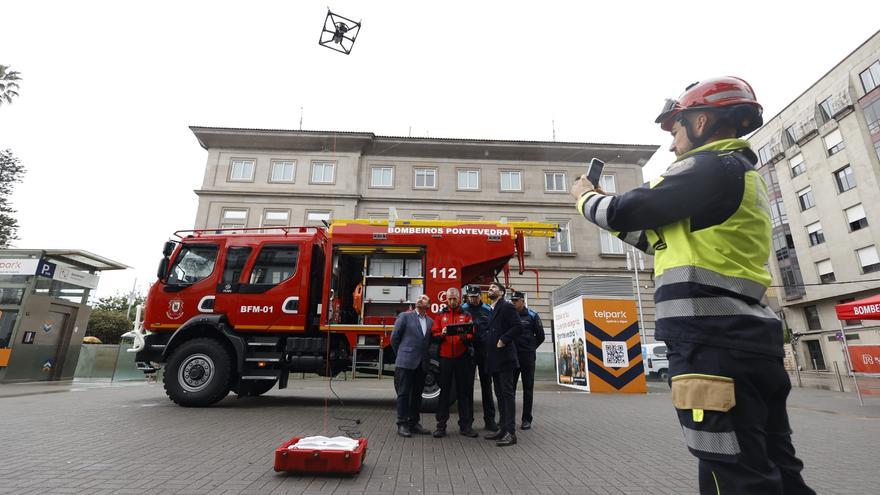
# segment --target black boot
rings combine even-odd
[[[499,431],[485,435],[483,439],[492,440],[500,440],[504,435],[506,433],[500,430]]]
[[[485,421],[485,430],[493,432],[498,432],[499,428],[497,424],[494,420],[489,420]]]
[[[529,430],[531,427],[531,421],[527,421],[523,420],[520,428],[523,430]]]
[[[475,438],[479,437],[479,434],[470,426],[468,426],[460,429],[461,435],[471,438]]]
[[[442,426],[438,426],[433,433],[433,437],[436,438],[441,438],[446,436],[446,430],[445,426],[441,427]]]
[[[431,434],[431,432],[418,423],[416,423],[412,425],[411,424],[410,429],[411,433],[415,435],[426,435]]]
[[[408,426],[404,424],[400,424],[398,428],[397,434],[403,437],[409,438],[413,436]]]

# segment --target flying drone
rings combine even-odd
[[[356,22],[352,20],[334,13],[328,9],[328,11],[319,40],[319,45],[323,46],[342,53],[350,54],[361,26],[361,22]]]

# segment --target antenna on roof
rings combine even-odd
[[[302,130],[303,112],[303,106],[301,106],[300,111],[300,115],[299,128],[300,132]]]
[[[552,141],[554,141],[554,143],[556,139],[555,136],[555,119],[551,121],[552,129]]]

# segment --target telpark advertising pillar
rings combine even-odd
[[[635,300],[594,298],[581,296],[554,307],[555,350],[558,384],[591,392],[620,393],[646,393],[646,382],[642,357],[637,307]]]

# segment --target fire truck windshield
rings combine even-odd
[[[218,246],[213,244],[189,244],[183,246],[180,252],[176,258],[169,275],[167,284],[172,285],[190,285],[198,282],[209,276],[213,272],[218,252]]]

